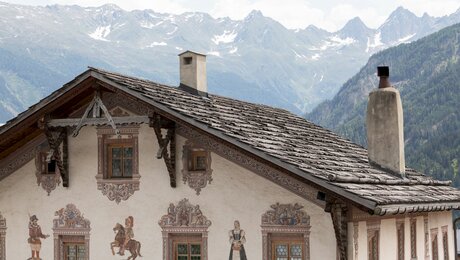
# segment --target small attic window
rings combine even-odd
[[[192,57],[184,57],[183,59],[183,63],[184,65],[188,65],[192,63]]]

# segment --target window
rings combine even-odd
[[[292,241],[288,240],[284,240],[278,241],[274,240],[272,246],[272,252],[273,260],[303,260],[303,249],[304,247],[301,240],[294,240]]]
[[[443,226],[441,227],[442,231],[443,249],[444,256],[444,260],[449,260],[449,256],[448,239],[448,228],[447,226]]]
[[[432,260],[438,260],[439,258],[438,238],[438,228],[433,228],[435,229],[431,229],[431,238],[432,256]]]
[[[270,210],[266,211],[262,216],[262,223],[263,259],[278,260],[310,260],[309,248],[310,219],[306,212],[303,210],[303,206],[297,204],[283,204],[277,203],[272,205]]]
[[[367,223],[367,228],[368,248],[368,259],[371,260],[379,260],[379,243],[380,227],[380,223],[379,221],[373,222],[375,221],[370,221],[368,222]]]
[[[192,57],[184,57],[183,59],[183,63],[184,65],[188,65],[192,63]]]
[[[82,243],[64,243],[64,259],[67,260],[85,260],[86,254],[86,248],[84,244]]]
[[[396,221],[397,229],[397,237],[398,255],[398,260],[404,260],[405,248],[405,236],[404,219],[399,219]]]
[[[184,183],[188,183],[189,187],[195,190],[198,196],[200,194],[201,190],[207,186],[207,184],[212,182],[211,155],[210,151],[203,148],[193,143],[192,141],[188,140],[185,144],[183,148],[183,171],[182,169]]]
[[[166,214],[160,219],[159,224],[162,228],[163,240],[163,260],[207,260],[207,245],[208,229],[212,222],[206,218],[198,205],[192,205],[187,199],[183,199],[177,204],[170,203]]]
[[[410,227],[411,251],[411,259],[417,259],[417,239],[416,241],[417,233],[417,228],[416,223],[417,225],[417,219],[415,218],[411,218],[410,223]]]
[[[49,149],[44,147],[37,153],[36,158],[36,174],[37,182],[46,192],[47,190],[48,195],[59,185],[61,181],[61,177],[57,162],[53,156],[48,162],[47,160]]]
[[[124,143],[116,143],[108,145],[108,167],[107,178],[131,178],[133,175],[133,148],[132,139],[126,139]]]
[[[53,158],[52,157],[48,163],[47,160],[48,152],[40,152],[41,168],[41,174],[56,174],[57,167],[56,162],[57,161]]]
[[[207,167],[207,155],[206,151],[202,150],[193,150],[192,149],[191,154],[189,161],[189,171],[205,171]]]
[[[184,241],[176,242],[178,241],[176,241],[172,244],[174,244],[174,260],[201,260],[202,258],[201,251],[202,253],[202,246],[201,241],[190,242]]]
[[[101,190],[103,195],[107,196],[109,200],[119,203],[123,200],[127,200],[135,191],[139,190],[139,182],[140,176],[138,172],[138,138],[139,126],[119,127],[119,135],[116,134],[114,129],[106,127],[97,128],[98,138],[98,173],[96,176],[98,190]]]

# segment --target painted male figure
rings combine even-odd
[[[134,238],[133,225],[134,220],[132,216],[129,216],[129,217],[125,219],[125,239],[124,244],[120,247],[120,251],[119,254],[123,256],[124,254],[124,252],[129,241]]]
[[[38,218],[34,215],[30,217],[29,226],[29,235],[28,242],[31,248],[32,254],[31,260],[40,260],[39,251],[40,253],[41,247],[41,238],[45,239],[50,236],[48,235],[44,235],[42,232],[40,227],[37,222]]]

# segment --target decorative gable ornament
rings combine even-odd
[[[306,226],[306,227],[310,226],[310,218],[305,211],[302,210],[303,206],[296,203],[294,204],[283,204],[277,203],[271,206],[272,209],[267,211],[266,213],[262,215],[262,225],[268,225],[291,226]]]
[[[70,229],[90,229],[90,221],[84,218],[80,211],[76,207],[74,204],[68,204],[65,208],[61,208],[61,209],[55,212],[55,216],[57,216],[57,218],[53,220],[53,229],[63,229],[61,228]]]
[[[168,214],[164,215],[159,222],[159,224],[162,228],[173,227],[182,227],[203,228],[207,228],[211,225],[211,221],[206,218],[203,214],[199,206],[200,205],[192,205],[189,201],[185,198],[176,205],[171,203],[168,208]]]

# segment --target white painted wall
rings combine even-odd
[[[97,172],[97,138],[95,129],[91,127],[84,127],[77,138],[69,138],[70,188],[60,186],[49,195],[36,183],[34,160],[30,162],[16,172],[0,182],[0,210],[7,221],[7,233],[6,237],[7,259],[12,260],[30,258],[30,249],[27,243],[29,214],[36,214],[43,232],[52,236],[43,241],[41,257],[47,260],[54,259],[53,253],[52,221],[55,211],[72,202],[91,222],[90,251],[91,259],[103,260],[110,259],[126,259],[126,257],[112,256],[108,245],[115,238],[112,229],[117,222],[124,223],[124,219],[130,215],[134,216],[134,227],[135,239],[141,242],[143,259],[153,260],[162,258],[162,240],[161,229],[157,222],[167,211],[170,202],[177,204],[182,198],[188,198],[192,204],[199,204],[202,211],[212,222],[209,232],[209,245],[208,256],[210,260],[227,259],[230,247],[227,235],[235,219],[240,220],[241,226],[246,232],[246,250],[248,258],[253,260],[262,259],[262,240],[260,224],[261,216],[273,203],[300,203],[311,218],[310,250],[312,259],[336,259],[335,237],[330,216],[317,206],[259,176],[240,167],[212,153],[213,181],[197,196],[195,191],[182,183],[181,169],[182,147],[185,140],[179,137],[177,141],[177,188],[173,189],[169,185],[169,179],[163,159],[155,159],[158,146],[153,130],[144,124],[140,129],[139,146],[140,191],[136,191],[133,196],[119,204],[108,200],[97,188],[95,176]]]

